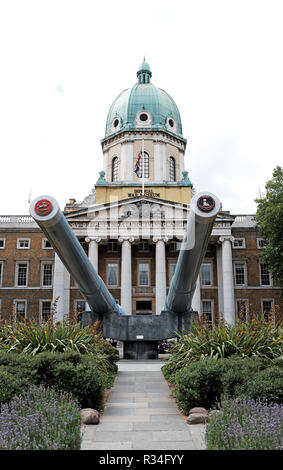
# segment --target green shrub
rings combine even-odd
[[[83,354],[73,351],[63,353],[54,353],[48,352],[40,353],[33,357],[26,354],[8,353],[0,352],[0,368],[5,376],[6,382],[0,380],[0,402],[8,401],[12,398],[13,394],[17,394],[26,389],[27,385],[33,384],[54,387],[57,391],[61,390],[70,393],[79,400],[81,407],[92,407],[98,410],[102,408],[104,392],[105,388],[109,388],[113,383],[117,367],[115,364],[108,363],[107,358],[102,354],[98,357],[91,354]],[[8,388],[5,383],[9,381],[10,385]]]
[[[30,384],[29,380],[20,377],[9,372],[6,367],[0,365],[0,405],[3,403],[7,403],[16,395],[20,394],[25,390],[29,388]]]
[[[177,372],[175,376],[176,382],[175,396],[183,412],[187,415],[192,407],[199,406],[209,408],[218,400],[219,400],[222,393],[221,373],[221,369],[219,366],[220,361],[213,359],[205,359],[196,363],[193,363]]]
[[[252,399],[259,400],[264,400],[269,403],[283,404],[283,372],[282,367],[274,365],[263,370],[257,372],[251,381],[248,379],[247,384],[246,396]]]

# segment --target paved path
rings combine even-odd
[[[205,450],[204,437],[205,425],[187,425],[179,411],[165,379],[160,369],[164,362],[159,360],[145,361],[132,361],[120,360],[118,364],[119,371],[109,397],[99,425],[87,425],[83,426],[82,450],[191,450]]]

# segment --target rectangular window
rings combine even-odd
[[[42,241],[42,248],[45,249],[52,249],[52,246],[49,240],[45,238],[43,238]]]
[[[30,239],[18,239],[17,242],[17,248],[20,249],[29,249],[30,247]]]
[[[26,287],[27,285],[28,267],[27,263],[19,263],[15,266],[17,266],[16,273],[16,286],[21,287]]]
[[[204,286],[210,286],[212,285],[211,276],[211,264],[209,263],[203,263],[201,266],[201,285]]]
[[[4,238],[0,238],[0,249],[5,249],[5,239]]]
[[[17,322],[24,320],[26,316],[26,300],[16,300],[14,301],[16,320]]]
[[[260,249],[264,248],[266,245],[264,241],[265,240],[261,238],[257,238],[257,248]]]
[[[108,286],[118,286],[118,264],[116,263],[109,263],[108,265],[107,282]]]
[[[264,314],[265,319],[268,320],[270,310],[272,309],[274,303],[273,299],[263,299],[262,301],[261,299],[262,313],[263,314]]]
[[[247,312],[248,314],[247,308],[247,304],[248,306],[247,300],[237,299],[236,302],[236,312],[237,318],[241,320],[246,322],[247,320]]]
[[[51,309],[51,301],[49,300],[42,300],[41,303],[41,320],[42,322],[46,322],[50,319]]]
[[[139,263],[138,266],[138,282],[139,286],[149,286],[149,264],[147,263]]]
[[[138,251],[141,252],[148,252],[149,250],[149,243],[147,241],[143,241],[139,243],[138,246]]]
[[[212,301],[208,300],[203,300],[202,303],[202,313],[205,317],[207,322],[208,323],[212,324]]]
[[[152,314],[152,301],[144,300],[139,300],[141,301],[136,301],[136,313],[139,314]]]
[[[171,283],[171,281],[175,272],[176,267],[176,263],[169,263],[169,283]]]
[[[42,286],[45,287],[52,287],[52,274],[53,268],[52,263],[44,263],[42,267]]]
[[[115,242],[110,241],[109,243],[108,241],[107,247],[107,251],[110,252],[117,252],[118,250],[118,244],[119,243]]]
[[[260,264],[260,284],[263,286],[270,286],[271,284],[271,278],[270,273],[266,264]]]
[[[235,277],[235,285],[239,286],[244,285],[245,285],[245,264],[243,263],[235,263],[234,267]]]
[[[178,250],[178,246],[177,242],[173,242],[169,244],[169,252],[176,252]]]
[[[245,238],[235,238],[233,242],[233,247],[234,249],[245,248]]]

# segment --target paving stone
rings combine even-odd
[[[109,406],[111,407],[106,406],[103,417],[107,416],[120,415],[118,416],[132,415],[134,414],[134,410],[131,408],[122,408],[116,407],[118,408],[113,407]]]
[[[143,402],[131,403],[127,402],[121,403],[117,402],[111,403],[113,402],[107,402],[107,410],[109,407],[114,408],[126,408],[124,407],[131,408],[148,408],[149,405],[148,402]]]
[[[137,442],[143,440],[147,440],[151,437],[148,432],[144,431],[145,432],[139,431],[105,431],[98,433],[95,437],[95,441],[98,442],[107,442],[128,441]]]
[[[183,418],[179,415],[173,414],[175,415],[164,415],[161,414],[157,415],[151,415],[150,417],[150,421],[152,422],[167,423],[168,426],[170,426],[170,423],[184,423],[185,425]]]
[[[134,409],[134,415],[170,415],[176,416],[176,410],[174,407],[173,409],[169,408],[141,408],[136,408],[138,409]]]
[[[135,450],[196,450],[196,448],[193,442],[194,441],[180,441],[176,442],[164,441],[142,441],[135,443],[134,441],[132,444],[132,449]]]
[[[152,440],[155,441],[173,441],[171,442],[179,441],[183,441],[185,440],[192,441],[192,437],[189,431],[177,431],[168,430],[164,431],[153,431],[152,434]]]
[[[104,421],[99,424],[99,426],[95,426],[96,430],[96,432],[113,431],[131,431],[135,430],[134,427],[134,423],[126,422],[118,422],[112,423],[114,422],[109,422],[102,420]],[[143,428],[139,430],[143,431]],[[147,424],[145,423],[139,423],[142,424]]]
[[[131,441],[119,442],[102,442],[84,441],[81,446],[81,450],[132,450],[132,443]]]
[[[162,401],[149,402],[148,405],[151,408],[170,408],[174,409],[175,412],[179,410],[178,409],[176,403],[171,400],[171,401],[162,402]]]
[[[127,422],[132,423],[141,421],[144,422],[150,422],[150,415],[140,415],[142,416],[136,415],[130,415],[126,416],[116,415],[111,415],[107,416],[103,415],[103,423],[105,422],[109,422],[113,423],[118,421],[119,422]]]
[[[186,424],[181,422],[170,422],[170,424],[157,422],[152,422],[151,420],[150,424],[142,422],[138,422],[132,423],[134,431],[141,430],[139,431],[149,430],[149,428],[151,432],[156,431],[181,431],[186,432]]]
[[[109,405],[111,403],[134,403],[134,398],[132,397],[118,397],[110,395],[108,401],[107,400],[107,405]]]

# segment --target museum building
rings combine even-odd
[[[186,140],[183,136],[180,113],[174,101],[169,94],[151,83],[152,74],[148,64],[144,59],[137,73],[137,83],[120,93],[111,106],[106,120],[105,135],[101,142],[103,157],[103,168],[94,187],[81,203],[71,198],[64,208],[65,217],[96,270],[115,299],[128,315],[158,315],[163,307],[176,264],[190,209],[190,203],[194,190],[185,167]],[[192,305],[193,309],[204,315],[213,325],[221,315],[228,323],[234,323],[237,317],[248,320],[254,313],[267,313],[272,309],[282,308],[280,297],[280,287],[274,283],[267,266],[260,261],[259,254],[265,243],[257,231],[252,215],[233,215],[226,211],[221,210],[216,218],[205,257],[202,263]],[[4,317],[47,319],[56,299],[56,320],[62,320],[64,316],[88,309],[87,303],[50,243],[33,219],[27,215],[12,216],[2,215],[0,219],[0,316]]]

